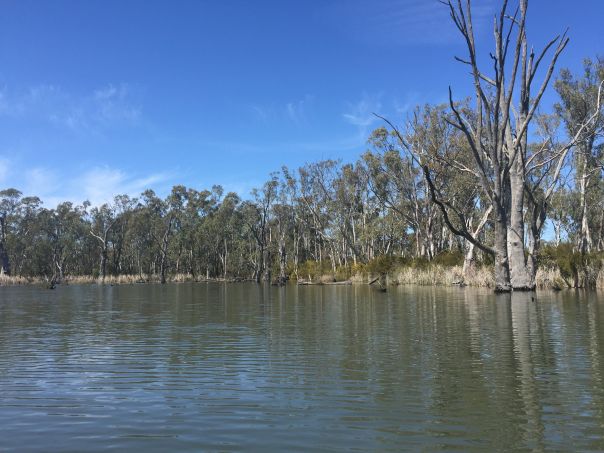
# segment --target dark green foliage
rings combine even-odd
[[[604,252],[582,254],[576,251],[571,244],[565,243],[556,247],[550,245],[544,246],[539,257],[538,262],[542,267],[558,269],[567,287],[595,287],[599,271],[602,269],[604,258]]]
[[[450,251],[446,250],[436,255],[432,262],[435,264],[441,265],[446,267],[459,266],[463,265],[464,257],[463,253],[459,250],[454,250]]]

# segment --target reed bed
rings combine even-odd
[[[415,268],[407,267],[398,269],[388,275],[388,283],[403,285],[440,286],[465,285],[476,287],[494,287],[494,279],[492,271],[484,267],[473,269],[464,279],[462,266],[453,266],[449,267],[440,265],[435,265],[424,268]]]
[[[494,287],[494,277],[492,269],[487,267],[477,267],[473,269],[464,276],[462,266],[432,265],[424,268],[404,267],[397,268],[387,273],[387,284],[398,285],[440,286],[465,285],[472,287],[479,287],[490,288]],[[538,268],[536,279],[536,285],[539,290],[558,290],[574,286],[572,281],[563,277],[560,269],[553,267]],[[105,278],[105,284],[112,285],[143,283],[160,283],[160,275],[110,275]],[[39,277],[8,276],[3,274],[0,277],[0,286],[13,286],[37,284],[48,284],[50,280]],[[588,287],[604,290],[604,266],[600,270],[593,269],[588,274],[579,274],[578,283],[582,286],[587,283]],[[94,276],[68,276],[63,280],[63,284],[102,284],[102,280]],[[190,274],[179,273],[166,278],[168,282],[185,282],[206,281],[206,278],[197,278]],[[378,275],[362,273],[356,273],[348,279],[354,283],[366,283]],[[322,274],[318,280],[323,283],[332,282],[337,280],[333,274]],[[221,279],[211,279],[211,281],[232,281]]]
[[[24,285],[40,283],[44,280],[37,278],[28,278],[20,276],[9,276],[4,274],[0,274],[0,286],[7,286]]]

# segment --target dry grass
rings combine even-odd
[[[43,281],[39,278],[33,279],[35,278],[29,278],[18,276],[9,276],[1,273],[0,278],[0,286],[26,285],[27,284],[41,283]]]
[[[439,265],[436,265],[418,269],[409,267],[398,269],[389,276],[388,283],[401,284],[411,284],[425,286],[448,286],[463,283],[469,286],[480,287],[494,287],[494,280],[492,271],[484,267],[475,269],[463,279],[463,270],[461,266],[448,267]]]
[[[489,267],[482,266],[470,270],[464,279],[464,283],[470,286],[474,287],[478,287],[495,288],[495,282],[493,269]],[[461,267],[459,271],[462,275],[462,271]]]
[[[134,275],[117,275],[119,276],[107,275],[104,284],[111,285],[115,285],[141,283],[159,283],[160,279],[159,275],[146,276]],[[48,284],[48,280],[41,278],[33,278],[17,276],[12,276],[0,275],[0,286],[10,286],[32,284]],[[67,276],[63,281],[64,284],[80,285],[89,284],[103,284],[100,278],[89,275],[82,275],[80,276]],[[186,282],[197,281],[191,274],[177,274],[166,278],[170,282]]]
[[[398,285],[447,286],[463,283],[472,287],[494,287],[494,278],[492,269],[485,267],[480,267],[473,270],[464,278],[461,266],[448,267],[439,265],[435,265],[424,268],[414,268],[410,267],[400,268],[388,274],[387,283]],[[536,277],[536,284],[538,289],[562,289],[568,286],[562,277],[559,268],[539,268]],[[132,275],[106,276],[105,284],[114,285],[142,283],[158,283],[160,279],[158,275],[148,276]],[[49,283],[45,279],[15,276],[0,275],[0,286],[12,286]],[[92,276],[70,276],[65,279],[65,284],[101,284],[101,280]],[[168,282],[186,282],[199,281],[189,274],[176,274],[168,278]],[[349,279],[355,283],[367,283],[373,276],[357,273]],[[596,289],[604,289],[604,267],[594,277]],[[320,276],[319,282],[326,283],[336,281],[331,273]]]
[[[389,277],[389,283],[402,284],[412,284],[424,286],[441,285],[452,285],[461,280],[461,268],[457,266],[449,268],[445,268],[441,266],[436,265],[421,269],[408,267],[396,270]]]
[[[324,274],[320,276],[319,281],[321,283],[331,283],[336,281],[336,279],[334,275],[332,274]]]
[[[538,289],[554,289],[558,290],[566,287],[567,286],[561,276],[560,270],[556,268],[538,268],[536,275],[536,285]]]
[[[599,272],[597,277],[596,280],[596,288],[600,289],[604,289],[604,266]]]
[[[144,279],[137,275],[121,275],[117,276],[106,276],[105,280],[105,284],[130,284],[140,282],[144,282],[149,281]],[[70,276],[65,279],[65,284],[101,284],[102,280],[93,276]]]

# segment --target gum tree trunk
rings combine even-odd
[[[510,273],[507,244],[507,220],[505,211],[502,207],[497,209],[495,224],[494,253],[494,260],[495,292],[509,292],[512,288],[510,280]]]
[[[527,266],[527,258],[525,253],[524,234],[525,230],[524,219],[524,183],[525,179],[524,170],[524,164],[521,157],[521,153],[519,153],[512,165],[510,171],[510,211],[507,235],[507,242],[509,261],[511,289],[518,291],[532,291],[535,287],[535,276]]]

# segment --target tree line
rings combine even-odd
[[[419,105],[400,128],[388,119],[368,137],[368,150],[354,163],[326,160],[276,172],[247,199],[216,186],[204,191],[176,185],[165,199],[148,189],[136,198],[121,194],[102,206],[64,202],[53,208],[44,208],[41,199],[10,188],[0,192],[0,273],[61,280],[67,275],[95,275],[104,281],[107,275],[158,276],[162,283],[173,274],[187,274],[195,278],[245,278],[283,283],[290,277],[301,278],[301,268],[311,261],[334,272],[385,256],[419,258],[430,261],[444,253],[460,255],[466,273],[479,263],[493,265],[497,291],[533,290],[546,230],[552,244],[569,243],[581,255],[604,251],[604,160],[602,100],[604,60],[587,58],[579,75],[565,69],[555,73],[555,65],[569,40],[564,34],[553,39],[538,53],[528,46],[526,30],[527,0],[520,0],[514,13],[504,1],[494,23],[494,49],[486,63],[477,54],[470,3],[445,2],[467,48],[467,56],[456,59],[469,68],[473,97],[457,101],[451,89],[447,105]],[[548,110],[542,104],[543,94],[552,84],[558,99]]]

